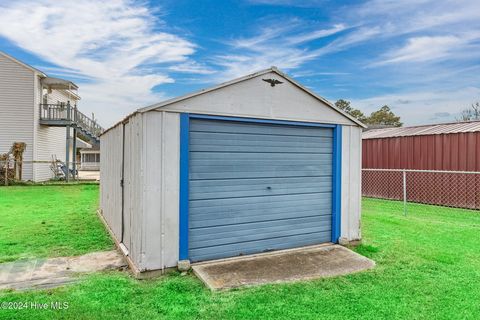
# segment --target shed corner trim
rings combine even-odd
[[[189,204],[189,133],[190,121],[188,113],[182,113],[180,116],[180,181],[179,206],[180,210],[179,215],[179,260],[188,260],[188,241],[189,243],[188,234],[189,233],[188,226]]]
[[[341,187],[342,174],[341,176],[342,158],[342,125],[336,125],[334,129],[333,136],[333,171],[332,210],[332,237],[331,241],[334,243],[338,243],[340,237],[341,231],[341,196],[342,192]]]

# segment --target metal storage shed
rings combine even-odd
[[[478,196],[480,189],[480,175],[476,174],[480,169],[480,121],[463,122],[443,123],[406,127],[377,129],[365,131],[363,135],[362,150],[362,164],[364,169],[362,176],[362,188],[363,196],[370,197],[399,200],[404,198],[411,202],[480,210],[480,200]]]
[[[101,137],[101,213],[116,241],[128,255],[129,261],[135,272],[158,270],[176,266],[179,261],[186,260],[193,262],[330,242],[345,242],[360,239],[361,183],[361,135],[364,125],[299,84],[275,68],[268,69],[207,89],[138,110],[105,132]]]
[[[444,123],[407,127],[376,129],[363,132],[363,168],[436,170],[459,171],[480,171],[480,121],[469,121],[465,122]]]

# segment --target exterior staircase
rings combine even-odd
[[[76,129],[81,134],[89,139],[93,144],[98,145],[100,141],[100,135],[103,133],[104,129],[93,120],[78,110],[76,106],[73,106],[68,103],[62,104],[40,104],[40,124],[51,126],[64,127],[70,127]]]

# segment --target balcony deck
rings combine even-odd
[[[93,120],[81,112],[74,106],[68,104],[40,104],[40,124],[51,126],[64,127],[70,126],[79,129],[84,133],[90,136],[97,141],[101,133],[105,130]]]

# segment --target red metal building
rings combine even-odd
[[[434,170],[463,171],[480,171],[480,121],[472,121],[410,127],[379,129],[364,132],[362,138],[362,168],[409,169]]]
[[[466,171],[471,172],[480,171],[480,121],[471,121],[410,127],[377,129],[364,132],[362,138],[362,168],[367,169],[410,169],[421,170]],[[480,174],[421,172],[407,172],[407,201],[476,209],[480,209]],[[363,171],[362,178],[362,192],[363,196],[399,200],[403,197],[402,171]]]

